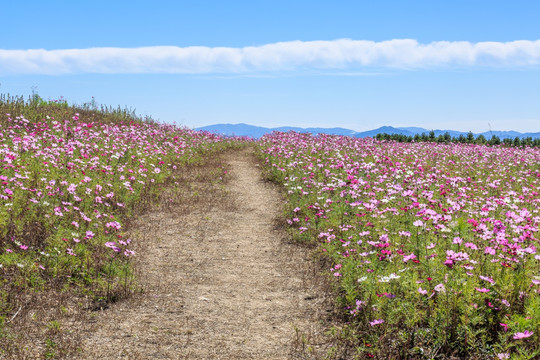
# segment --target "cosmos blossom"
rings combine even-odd
[[[374,320],[369,323],[371,327],[372,326],[375,326],[381,324],[385,322],[383,319],[377,319],[375,320]]]
[[[527,338],[533,335],[534,333],[527,330],[523,331],[525,332],[518,332],[513,335],[513,339],[515,339],[515,340]]]
[[[485,288],[480,288],[476,287],[475,290],[482,293],[486,293],[490,291],[489,289]]]

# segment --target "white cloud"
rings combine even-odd
[[[362,71],[384,68],[411,69],[461,67],[501,67],[506,68],[536,66],[540,64],[540,40],[533,41],[525,40],[506,42],[486,42],[472,43],[463,41],[455,42],[441,41],[423,44],[411,39],[400,39],[378,42],[362,40],[339,39],[331,41],[294,41],[273,43],[260,46],[239,48],[194,46],[190,47],[161,46],[134,48],[100,48],[53,50],[36,49],[24,50],[0,50],[0,75],[23,74],[48,74],[52,75],[82,73],[170,73],[193,74],[239,74],[282,71],[317,70]]]

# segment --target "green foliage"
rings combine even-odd
[[[410,136],[399,134],[392,134],[380,133],[375,136],[375,139],[380,140],[403,142],[425,142],[474,144],[483,145],[492,145],[492,146],[504,144],[506,146],[513,146],[518,147],[522,146],[533,147],[540,147],[540,138],[527,137],[523,138],[516,137],[512,139],[506,138],[502,140],[496,135],[494,135],[488,140],[481,134],[476,137],[470,131],[465,137],[462,133],[457,137],[453,137],[447,132],[436,137],[434,131],[430,131],[430,134],[415,134],[414,136]]]

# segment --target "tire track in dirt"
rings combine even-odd
[[[193,184],[195,191],[204,191],[212,200],[198,202],[183,211],[163,210],[153,212],[141,219],[139,242],[145,242],[147,247],[139,251],[139,266],[144,292],[99,313],[84,343],[82,358],[95,359],[284,359],[302,357],[294,351],[295,327],[306,333],[317,333],[317,311],[323,308],[324,299],[314,287],[316,275],[304,249],[287,242],[287,233],[275,222],[281,211],[282,201],[276,188],[262,180],[250,148],[228,154],[225,158],[230,177],[224,189],[217,185],[210,185],[203,180]]]

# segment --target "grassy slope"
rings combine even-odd
[[[40,310],[43,320],[30,310],[38,308],[63,313],[72,311],[73,307],[99,308],[128,294],[137,287],[130,261],[133,255],[133,243],[128,231],[133,217],[155,204],[166,194],[172,199],[178,196],[179,178],[184,167],[202,164],[210,154],[240,145],[237,141],[220,138],[214,135],[157,123],[150,119],[142,119],[129,110],[106,108],[98,109],[94,106],[74,107],[64,102],[44,101],[36,95],[30,100],[2,95],[0,99],[0,159],[2,167],[0,189],[0,354],[16,356],[37,345],[25,343],[29,331],[36,331],[45,345],[43,356],[53,356],[71,351],[69,347],[75,344],[66,333],[60,331],[58,322]],[[35,320],[36,326],[22,319]],[[79,299],[76,305],[72,299]]]

